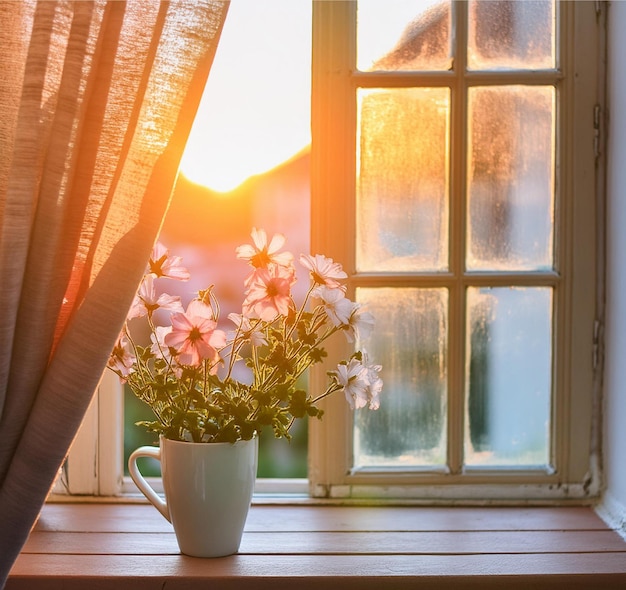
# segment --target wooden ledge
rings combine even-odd
[[[557,588],[602,590],[626,588],[626,542],[588,507],[538,508],[390,507],[283,505],[252,505],[239,554],[217,559],[199,559],[180,555],[171,525],[150,505],[103,504],[47,504],[11,573],[5,590],[80,589],[190,590],[196,588],[275,590],[297,586],[298,590],[326,588],[357,589],[451,588],[463,590],[473,588],[541,589]]]

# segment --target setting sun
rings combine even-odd
[[[310,89],[311,3],[306,1],[282,0],[259,2],[252,0],[234,0],[231,4],[207,86],[181,164],[181,171],[190,180],[219,192],[229,192],[252,176],[263,173],[288,160],[310,143]]]

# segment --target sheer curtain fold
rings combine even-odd
[[[42,1],[26,0],[19,2],[0,2],[0,29],[3,38],[0,71],[0,297],[0,588],[26,539],[85,412],[120,329],[166,211],[184,145],[208,75],[229,3],[213,0]]]

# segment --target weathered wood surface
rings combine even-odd
[[[251,508],[239,554],[221,559],[199,559],[180,555],[171,525],[151,506],[115,504],[51,504],[46,507],[12,571],[6,590],[94,588],[173,589],[216,588],[220,590],[253,588],[257,590],[288,588],[362,589],[445,588],[519,588],[626,589],[626,541],[605,525],[590,507],[497,508],[356,506],[260,505]]]

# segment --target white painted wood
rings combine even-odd
[[[98,447],[97,451],[98,475],[98,494],[105,496],[115,496],[121,492],[123,476],[123,455],[124,451],[123,430],[123,386],[117,376],[109,370],[105,370],[98,389]]]
[[[93,495],[98,493],[98,467],[97,463],[98,449],[98,399],[96,394],[89,405],[81,426],[74,440],[67,459],[65,469],[66,475],[67,491],[72,494],[85,495]]]
[[[351,458],[351,415],[342,399],[326,399],[324,420],[310,423],[309,471],[311,495],[318,497],[361,497],[446,498],[450,501],[480,497],[534,499],[596,498],[600,495],[598,383],[600,372],[593,373],[594,329],[599,303],[597,284],[603,276],[596,276],[598,244],[595,237],[602,235],[601,219],[596,215],[602,198],[594,149],[598,147],[593,122],[596,105],[602,102],[602,51],[603,25],[592,2],[558,2],[561,30],[557,39],[558,66],[556,70],[478,72],[454,79],[454,72],[384,72],[354,73],[355,2],[317,2],[313,10],[312,195],[312,249],[341,261],[351,278],[348,296],[355,285],[436,285],[456,288],[457,299],[450,298],[450,342],[456,341],[449,354],[449,387],[448,468],[446,473],[418,471],[379,473],[353,472]],[[451,231],[456,233],[456,246],[451,249],[451,272],[429,275],[356,274],[354,253],[355,219],[355,121],[354,88],[421,85],[450,86],[462,98],[470,86],[497,82],[516,84],[554,84],[557,90],[558,111],[556,185],[555,272],[545,272],[538,282],[536,272],[472,276],[472,284],[548,285],[555,288],[556,318],[551,462],[541,475],[535,470],[520,471],[486,470],[479,475],[463,468],[464,362],[463,338],[458,337],[459,321],[463,316],[462,292],[467,279],[453,274],[464,260],[463,198],[465,183],[465,157],[458,141],[452,145],[454,195],[460,212],[451,219]],[[467,3],[457,2],[453,21],[457,27],[455,65],[462,68]],[[453,125],[464,125],[465,104],[454,102]],[[313,373],[311,384],[315,390],[324,383],[327,365]],[[339,349],[329,349],[329,357],[336,357]]]
[[[61,479],[55,486],[53,492],[59,494],[94,495],[115,496],[121,492],[123,469],[122,461],[123,453],[123,390],[118,378],[112,372],[105,370],[68,455]]]
[[[605,475],[604,482],[609,500],[622,506],[621,513],[622,523],[626,522],[626,463],[625,458],[626,440],[626,241],[626,70],[623,66],[626,61],[626,2],[600,2],[608,13],[608,35],[609,39],[608,50],[608,118],[606,128],[608,139],[606,150],[608,154],[607,177],[608,192],[607,207],[607,254],[608,270],[607,275],[606,344],[606,365],[604,377],[603,417],[603,443]],[[626,525],[622,524],[622,532],[626,530]]]
[[[603,494],[602,502],[596,507],[596,511],[603,520],[624,539],[626,540],[626,505],[622,504],[609,490]]]

